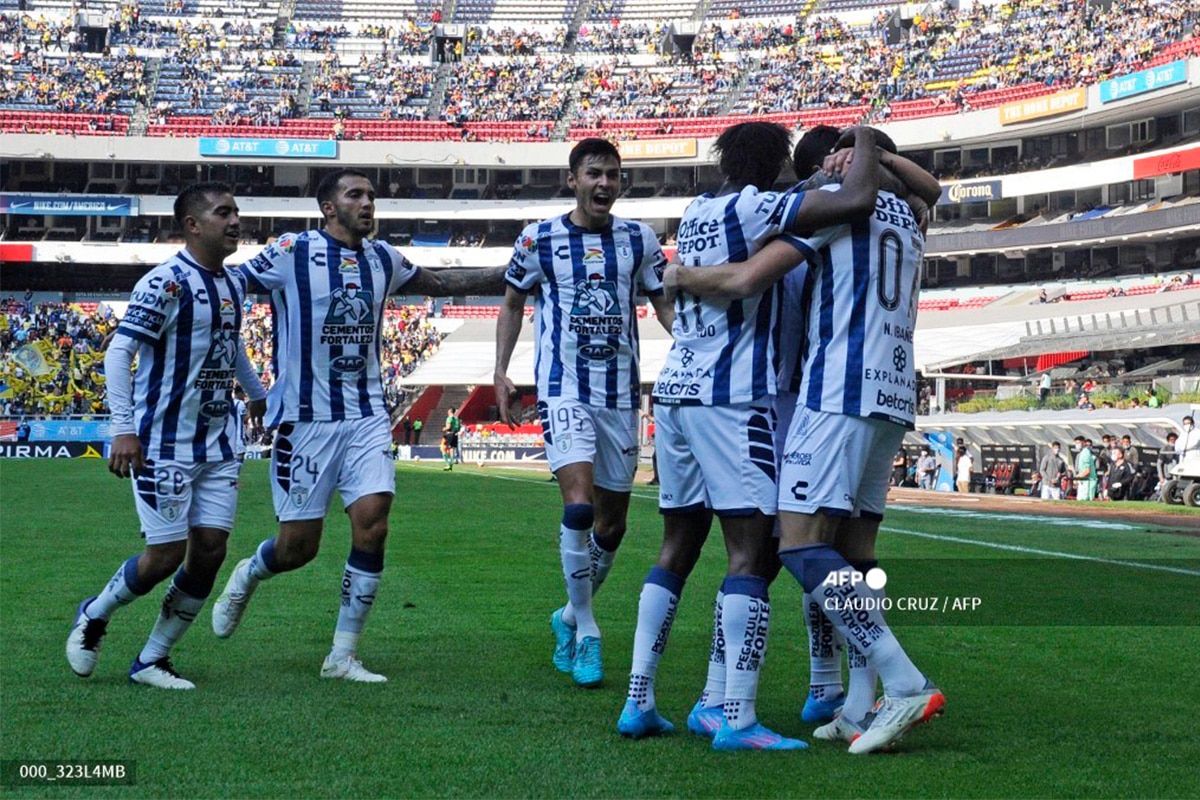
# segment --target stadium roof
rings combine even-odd
[[[964,363],[1066,352],[1142,349],[1200,342],[1200,291],[1174,292],[1049,304],[1038,303],[1036,287],[1003,297],[985,307],[966,312],[922,313],[914,339],[916,368],[923,372],[938,372]]]

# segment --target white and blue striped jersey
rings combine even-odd
[[[787,273],[777,285],[775,290],[782,293],[779,318],[777,322],[778,336],[778,366],[776,384],[777,392],[795,395],[798,391],[803,373],[803,363],[807,330],[806,310],[809,306],[813,285],[809,277],[808,262],[804,261]]]
[[[390,245],[365,239],[357,251],[320,230],[284,235],[238,269],[251,292],[270,292],[274,346],[271,366],[275,381],[268,394],[268,423],[350,420],[386,414],[380,370],[380,344],[385,298],[413,279],[421,271]]]
[[[247,410],[247,406],[245,402],[239,399],[234,398],[231,413],[234,419],[235,432],[234,441],[234,449],[235,455],[243,455],[246,451],[246,442],[245,425]]]
[[[861,222],[824,229],[809,239],[791,239],[806,256],[813,285],[807,313],[806,349],[798,401],[809,408],[837,414],[881,419],[914,428],[917,391],[913,347],[924,237],[909,205],[890,192],[880,191],[873,214]],[[837,185],[822,190],[837,191]]]
[[[653,390],[654,402],[671,404],[720,405],[749,402],[775,394],[777,364],[775,323],[781,293],[774,287],[763,294],[739,300],[705,299],[681,292],[676,299],[676,317],[673,329],[674,342]],[[706,267],[746,261],[774,237],[789,230],[803,201],[804,191],[762,192],[748,186],[738,193],[719,196],[700,195],[687,207],[678,229],[678,258],[684,266]]]
[[[137,343],[137,368],[133,378],[134,425],[147,460],[199,463],[233,459],[235,451],[235,429],[230,411],[240,340],[243,288],[229,272],[214,273],[198,265],[184,250],[138,280],[116,334],[133,338]]]
[[[638,407],[640,387],[639,347],[635,294],[639,286],[648,295],[660,295],[666,258],[652,229],[640,222],[613,217],[609,226],[596,232],[572,224],[567,214],[527,226],[517,240],[505,281],[522,294],[538,289],[535,301],[535,331],[537,344],[535,373],[539,399],[566,397],[594,407],[627,409]]]

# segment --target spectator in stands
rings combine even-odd
[[[1052,385],[1052,380],[1049,371],[1047,371],[1042,374],[1039,385],[1039,404],[1044,405],[1049,396]]]

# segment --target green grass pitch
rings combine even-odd
[[[1056,524],[1030,517],[989,517],[896,508],[886,518],[879,551],[891,577],[888,596],[982,597],[980,610],[896,616],[901,642],[948,695],[947,715],[907,736],[890,754],[853,758],[840,746],[814,741],[797,717],[808,675],[798,588],[786,573],[772,586],[774,621],[758,709],[768,727],[811,741],[809,750],[791,753],[714,753],[706,741],[684,734],[638,742],[620,739],[614,728],[624,697],[640,585],[657,552],[661,525],[650,490],[636,488],[626,543],[597,602],[608,678],[599,690],[580,690],[550,665],[549,613],[563,600],[557,541],[560,495],[543,474],[470,467],[443,474],[437,465],[400,466],[384,582],[359,652],[367,666],[390,676],[385,686],[322,681],[317,675],[332,636],[348,539],[345,515],[332,513],[317,562],[262,586],[235,637],[215,640],[207,608],[173,654],[176,665],[199,689],[186,694],[128,685],[125,673],[156,616],[163,586],[114,617],[95,675],[83,681],[71,673],[62,650],[79,599],[98,591],[122,560],[141,549],[129,486],[108,475],[101,461],[4,461],[0,470],[0,756],[5,761],[125,760],[136,763],[136,786],[2,786],[8,797],[856,797],[1170,797],[1200,794],[1196,654],[1200,652],[1200,538],[1129,526]],[[713,595],[723,572],[723,548],[716,534],[684,593],[657,689],[660,711],[680,728],[704,681]],[[265,462],[246,464],[237,524],[216,592],[234,564],[274,530]]]

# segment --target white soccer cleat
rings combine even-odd
[[[222,593],[214,604],[212,611],[212,623],[214,634],[219,638],[229,638],[236,630],[258,582],[249,582],[242,578],[251,559],[247,558],[237,563]]]
[[[386,676],[371,672],[364,667],[361,661],[352,656],[347,656],[339,661],[334,661],[331,655],[325,659],[320,673],[322,678],[347,680],[352,682],[373,683],[380,683],[387,682]]]
[[[69,634],[66,644],[66,656],[73,671],[81,677],[88,677],[94,671],[108,621],[88,618],[84,611],[94,597],[85,600],[80,604],[75,622]]]
[[[149,664],[142,663],[139,658],[134,660],[130,668],[129,677],[130,682],[166,689],[183,690],[191,690],[195,688],[194,683],[183,678],[176,672],[168,658],[164,657]]]
[[[876,716],[865,732],[850,744],[849,750],[850,754],[866,754],[888,747],[901,739],[908,731],[944,712],[945,697],[935,686],[927,682],[926,687],[916,694],[902,697],[885,696],[875,709]]]
[[[845,718],[842,714],[838,714],[832,721],[815,729],[812,735],[814,739],[852,744],[865,733],[872,717],[871,715],[861,723],[855,723]]]

